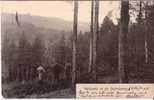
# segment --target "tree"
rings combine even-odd
[[[87,74],[87,72],[89,68],[90,67],[86,67],[89,65],[89,58],[88,60],[89,56],[89,52],[87,52],[89,49],[89,45],[86,44],[89,44],[90,40],[89,42],[89,32],[82,33],[80,30],[80,33],[78,34],[78,38],[77,45],[78,43],[77,48],[78,53],[77,56],[77,60],[78,58],[77,63],[78,66],[77,71],[81,74],[77,74],[80,76],[80,75],[84,75],[82,76],[78,78],[84,77],[83,76],[85,75],[82,74]],[[92,74],[90,73],[92,72],[88,73],[88,74]],[[87,81],[88,83],[88,80]]]
[[[128,81],[127,71],[126,66],[126,44],[127,46],[126,41],[127,37],[126,37],[128,32],[129,16],[129,0],[121,0],[121,14],[120,25],[119,40],[119,49],[118,54],[119,52],[118,58],[118,62],[119,66],[118,71],[119,69],[119,82],[122,83],[127,83]]]
[[[91,3],[91,20],[90,33],[90,45],[89,50],[90,48],[89,53],[89,67],[88,72],[91,72],[92,71],[92,67],[93,63],[92,65],[93,61],[93,31],[94,23],[93,25],[94,19],[94,0],[92,0]]]
[[[43,63],[43,61],[44,49],[45,49],[43,41],[42,41],[40,36],[36,36],[36,37],[32,46],[33,58],[34,67],[35,66],[37,66]]]
[[[144,22],[143,15],[143,11],[144,7],[143,6],[146,6],[142,0],[140,0],[139,3],[139,12],[136,20],[137,20],[138,25],[139,27],[140,33],[143,33],[143,28],[144,26],[142,25],[146,25],[145,26],[144,36],[143,34],[144,38],[144,48],[145,54],[144,52],[145,56],[145,64],[147,64],[148,60],[148,55],[147,42],[147,34],[146,36],[147,30],[147,24],[145,20]],[[145,13],[145,17],[146,17],[147,17],[147,13]],[[146,18],[144,18],[146,19],[148,18]],[[145,24],[143,23],[145,22]],[[143,5],[143,4],[144,4],[145,5]],[[145,12],[146,12],[146,11],[145,10]]]
[[[154,1],[150,3],[147,1],[146,10],[146,37],[147,47],[146,45],[147,53],[146,52],[147,60],[147,64],[146,65],[150,67],[149,70],[148,74],[149,73],[153,73],[154,69],[153,65],[154,57],[154,50],[153,46],[154,42],[154,37],[153,39],[154,35],[153,36],[154,28]],[[150,74],[149,76],[151,76]],[[153,82],[152,80],[151,82]]]
[[[2,78],[5,80],[3,80],[4,82],[9,81],[14,81],[16,78],[16,64],[17,58],[17,54],[16,50],[17,52],[17,47],[13,40],[8,39],[7,34],[7,32],[6,32],[2,41]]]
[[[4,34],[2,34],[3,39],[2,37],[2,52],[1,50],[2,54],[2,82],[7,82],[9,79],[9,73],[8,75],[9,71],[9,57],[8,52],[9,48],[8,50],[9,46],[8,48],[9,42],[8,35],[6,34],[8,34],[6,30]]]
[[[18,79],[23,81],[27,79],[27,76],[28,68],[31,62],[30,63],[31,59],[30,61],[31,56],[30,58],[31,55],[29,50],[31,50],[31,48],[30,44],[27,40],[25,34],[23,33],[20,38],[19,42],[18,53],[18,69],[17,67],[18,72],[18,76],[19,78]]]
[[[100,31],[103,33],[107,33],[112,30],[112,29],[114,25],[113,21],[107,16],[105,16],[105,17],[102,24],[101,25]]]
[[[56,50],[58,51],[56,59],[56,62],[60,64],[65,65],[66,57],[66,51],[65,53],[66,49],[65,51],[66,46],[65,41],[65,36],[66,35],[62,34],[61,38],[58,44],[58,48]]]
[[[44,62],[45,58],[44,60],[45,47],[44,43],[40,36],[36,36],[36,37],[33,44],[32,45],[32,52],[31,50],[32,54],[32,61],[31,59],[32,62],[31,67],[32,65],[31,72],[32,70],[31,75],[34,79],[35,76],[36,78],[37,72],[36,68],[41,65],[44,65],[45,60]]]
[[[7,63],[9,64],[9,68],[10,72],[9,70],[10,75],[9,78],[10,76],[10,81],[13,81],[17,79],[17,72],[16,74],[17,70],[16,72],[17,68],[16,70],[17,63],[16,65],[17,61],[17,47],[15,43],[13,42],[15,41],[11,41],[11,42],[8,47],[9,47],[8,52],[7,52],[9,57],[8,58],[9,61]]]
[[[45,49],[44,55],[45,59],[44,63],[45,63],[46,66],[51,66],[55,61],[55,56],[54,58],[55,51],[53,45],[54,47],[53,43],[53,39],[51,37],[48,41],[48,44],[46,48]]]
[[[96,66],[97,61],[96,63],[97,59],[97,43],[99,28],[99,22],[98,24],[99,16],[99,0],[95,0],[95,11],[94,24],[94,29],[93,42],[93,69],[92,70],[94,82],[97,82],[97,76],[96,74],[97,68],[96,69],[97,64]]]
[[[143,1],[141,0],[139,2],[139,12],[137,16],[137,19],[136,19],[139,24],[143,24],[143,9],[142,4],[143,6]]]
[[[107,16],[106,16],[103,21],[101,25],[100,30],[98,42],[97,59],[98,72],[96,73],[103,75],[112,75],[116,73],[117,73],[117,69],[118,63],[117,64],[118,54],[118,31],[119,31],[118,29],[119,25],[114,25],[113,21]]]
[[[76,51],[77,47],[76,49],[77,38],[77,34],[78,30],[77,32],[78,27],[77,27],[78,25],[77,21],[78,23],[78,1],[76,0],[74,2],[74,17],[73,30],[73,47],[72,60],[72,82],[73,88],[75,88],[76,76],[76,66],[77,68],[76,63],[76,53],[77,55]]]
[[[145,12],[145,23],[146,21],[145,26],[146,30],[145,39],[145,43],[148,45],[145,46],[145,50],[148,52],[145,52],[145,56],[147,64],[151,62],[152,62],[152,52],[153,50],[152,49],[153,45],[152,47],[153,42],[152,44],[153,38],[153,34],[151,33],[153,33],[154,19],[153,20],[154,16],[154,11],[153,13],[154,8],[154,4],[148,4],[148,0],[147,2]]]

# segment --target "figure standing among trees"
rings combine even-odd
[[[40,85],[44,84],[43,83],[43,78],[45,71],[45,69],[40,65],[41,66],[37,67],[38,75],[38,80]]]

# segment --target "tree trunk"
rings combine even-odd
[[[148,62],[148,50],[147,45],[147,41],[146,38],[144,42],[145,44],[144,43],[145,49],[145,64],[149,63]]]
[[[77,29],[78,23],[77,24],[78,20],[78,1],[74,1],[74,18],[73,31],[73,52],[72,57],[73,55],[72,60],[72,82],[73,90],[75,88],[76,76],[76,51],[77,47],[76,49],[77,39],[77,31],[78,27]]]
[[[139,9],[138,20],[138,24],[141,25],[142,23],[142,16],[143,18],[142,10],[142,1],[140,0],[139,7]]]
[[[119,83],[128,83],[128,78],[127,73],[128,69],[127,71],[125,64],[126,66],[126,44],[127,46],[126,42],[128,30],[129,18],[129,0],[122,0],[121,3],[121,16],[120,25],[119,40],[119,49],[118,53],[119,52],[118,56],[119,60],[118,58],[119,62],[118,60],[119,69],[118,67],[119,75]]]
[[[23,75],[22,84],[26,83],[25,82],[25,75],[26,77],[25,73],[26,69],[25,71],[25,66],[23,64],[22,69],[22,77]]]
[[[147,12],[148,9],[145,9],[145,20],[146,18],[145,25],[145,34],[144,39],[145,37],[144,42],[144,47],[145,51],[144,49],[145,53],[145,63],[147,66],[148,60],[148,46],[147,41],[148,27],[148,20],[147,22],[148,18],[148,12],[147,14],[148,10]],[[146,3],[146,8],[148,5],[148,0]]]
[[[98,22],[99,18],[99,0],[95,0],[95,15],[94,28],[93,41],[93,70],[92,70],[94,82],[97,82],[97,77],[96,73],[97,67],[96,69],[97,65],[96,67],[97,53],[97,43],[99,28],[98,24],[99,24]]]
[[[92,68],[93,56],[93,30],[94,24],[93,26],[94,19],[93,21],[94,17],[94,0],[92,0],[91,3],[91,20],[90,33],[90,46],[89,50],[90,48],[89,53],[89,67],[88,72],[92,72]]]

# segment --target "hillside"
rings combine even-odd
[[[64,20],[59,18],[49,17],[36,16],[28,14],[19,14],[18,17],[19,15],[19,20],[21,24],[24,23],[30,23],[36,26],[37,27],[42,27],[50,29],[54,29],[62,31],[62,30],[66,31],[70,31],[72,30],[72,26],[73,22],[67,21]],[[2,14],[2,23],[6,22],[10,22],[16,24],[15,21],[15,14],[3,13]],[[79,22],[79,30],[85,31],[89,30],[88,23],[83,22]]]

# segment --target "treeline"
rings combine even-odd
[[[3,82],[18,81],[24,81],[35,80],[37,77],[38,76],[37,67],[42,66],[46,69],[51,68],[52,68],[52,65],[56,62],[63,65],[67,62],[70,62],[71,59],[69,55],[71,49],[67,42],[65,38],[66,38],[64,33],[60,36],[59,37],[57,42],[53,42],[53,40],[51,39],[47,42],[49,43],[45,43],[45,40],[41,40],[44,38],[40,34],[36,35],[34,40],[33,42],[29,41],[24,32],[23,32],[18,41],[16,42],[12,40],[8,40],[7,33],[6,33],[2,43],[2,68],[3,72],[2,74]]]
[[[77,41],[77,54],[77,62],[81,61],[85,62],[80,65],[80,66],[85,66],[86,70],[83,70],[84,67],[81,67],[81,71],[79,72],[85,71],[91,75],[84,79],[87,83],[89,79],[92,79],[91,83],[92,82],[106,82],[100,80],[106,77],[111,76],[110,78],[115,76],[118,78],[115,81],[111,80],[111,83],[115,82],[116,84],[117,82],[124,83],[142,83],[154,82],[153,76],[154,66],[153,68],[154,60],[154,48],[152,45],[154,42],[153,32],[154,28],[154,2],[152,1],[131,1],[127,0],[125,1],[121,0],[121,15],[119,20],[118,21],[118,25],[115,25],[111,19],[107,16],[105,17],[103,22],[99,28],[97,28],[98,22],[97,17],[99,5],[99,1],[97,0],[93,0],[91,6],[91,29],[89,33],[85,33],[83,36],[79,35]],[[80,78],[84,78],[84,76],[86,77],[86,74],[81,74]],[[81,50],[86,54],[87,55],[81,55]],[[82,44],[78,43],[82,40]],[[78,67],[78,62],[77,64],[77,69]],[[92,11],[95,9],[95,12]],[[85,51],[90,51],[88,52],[84,52]],[[134,20],[136,21],[131,21]],[[89,70],[90,67],[90,72]]]
[[[118,23],[119,24],[115,25],[108,15],[105,18],[101,25],[96,31],[98,30],[97,39],[95,42],[97,43],[96,50],[97,54],[96,65],[95,64],[96,70],[96,75],[98,79],[97,82],[106,82],[98,80],[102,79],[107,76],[112,76],[110,77],[116,76],[118,79],[119,71],[119,54],[121,54],[121,51],[119,51],[119,38],[124,38],[119,36],[119,31],[120,33],[122,28],[125,33],[125,37],[121,45],[124,46],[124,52],[126,54],[121,57],[124,58],[124,62],[120,62],[124,65],[124,72],[128,79],[126,80],[130,83],[153,82],[154,80],[152,76],[154,75],[153,70],[154,72],[154,46],[153,48],[154,40],[154,5],[152,4],[148,5],[143,2],[136,2],[140,5],[135,7],[139,8],[139,10],[135,10],[132,8],[121,8],[127,11],[129,10],[136,13],[137,17],[132,16],[135,18],[135,22],[128,21],[124,27],[121,26],[122,22],[119,18]],[[76,43],[75,41],[76,50],[74,55],[72,53],[74,42],[72,42],[75,37],[71,35],[66,37],[63,31],[59,38],[54,39],[50,39],[48,44],[45,43],[41,35],[37,35],[33,42],[29,42],[25,35],[27,33],[23,33],[17,43],[13,41],[8,41],[7,37],[3,40],[2,49],[2,67],[9,70],[5,73],[9,73],[7,79],[9,81],[15,81],[32,80],[36,78],[37,74],[37,68],[40,64],[47,69],[51,67],[55,62],[60,64],[64,66],[68,62],[72,64],[72,67],[74,67],[72,63],[73,58],[76,62],[75,61],[75,66],[75,76],[71,75],[76,79],[73,81],[80,82],[89,82],[89,79],[93,79],[87,75],[89,75],[89,65],[90,59],[89,61],[90,53],[89,55],[90,49],[90,36],[91,38],[90,32],[84,32],[86,33],[78,32],[77,37]],[[125,15],[121,15],[124,17],[123,23],[125,24]],[[93,78],[93,73],[90,72],[90,74]],[[132,15],[125,12],[123,14]],[[127,5],[122,7],[128,7]],[[75,59],[71,56],[75,56]],[[118,81],[116,79],[116,84]]]

